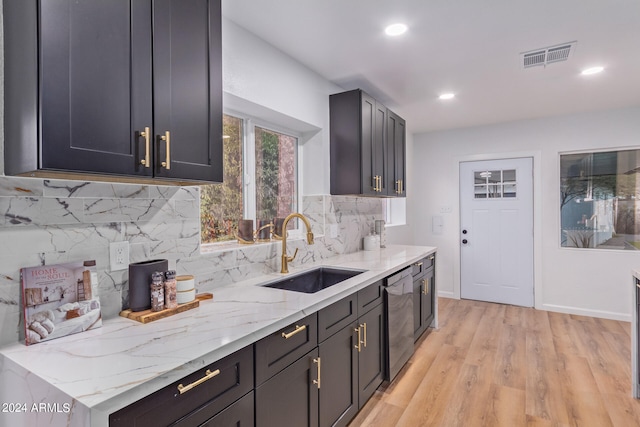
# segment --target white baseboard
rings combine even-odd
[[[539,307],[535,307],[536,309],[561,313],[568,314],[607,319],[626,322],[632,322],[632,315],[627,313],[622,313],[597,310],[591,310],[575,307],[550,304],[544,304]],[[438,297],[454,299],[460,299],[455,296],[453,292],[443,291],[438,291]]]
[[[615,320],[620,321],[631,322],[632,315],[628,313],[621,313],[598,310],[594,310],[584,309],[576,307],[555,305],[551,304],[543,304],[542,307],[536,307],[536,309],[540,309],[550,311],[568,314],[572,314],[577,315]]]

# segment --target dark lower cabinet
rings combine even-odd
[[[256,388],[255,401],[255,414],[256,426],[263,427],[307,426],[312,427],[318,427],[318,401],[319,385],[317,384],[319,373],[321,377],[321,367],[318,363],[318,349],[316,348]]]
[[[254,386],[253,349],[251,345],[208,366],[193,373],[110,415],[109,422],[109,427],[155,427],[172,425],[179,426],[197,426],[209,420],[239,399],[251,392]]]
[[[434,318],[435,278],[433,263],[434,259],[426,258],[423,263],[431,262],[431,266],[421,271],[418,275],[414,275],[413,296],[414,324],[414,341],[418,340],[431,324]]]
[[[248,394],[218,414],[199,426],[200,427],[252,427],[255,425],[254,416],[254,393],[253,391]],[[185,427],[192,426],[195,424],[184,424]]]
[[[319,344],[319,354],[322,365],[321,378],[321,387],[319,391],[319,427],[338,426],[346,426],[351,419],[355,416],[359,409],[358,398],[358,336],[356,332],[357,323],[353,322],[339,331],[323,342]]]
[[[361,335],[364,333],[365,343],[361,343],[361,350],[358,355],[358,408],[360,409],[366,403],[383,381],[384,375],[385,336],[384,331],[384,306],[380,304],[365,314],[360,316],[358,324],[361,329]]]
[[[156,427],[160,426],[241,427],[338,427],[347,426],[384,380],[386,338],[385,317],[381,280],[267,336],[249,346],[210,365],[110,415],[109,427]],[[423,270],[424,263],[416,266],[416,275],[423,279],[431,269]]]
[[[359,310],[356,314],[351,309],[355,295],[348,297],[329,306],[318,313],[320,330],[333,333],[319,343],[319,352],[322,365],[321,384],[319,398],[320,416],[320,427],[335,426],[346,426],[380,385],[384,376],[384,307],[380,295],[380,283],[376,283],[358,292],[357,297]],[[322,325],[341,325],[342,329],[337,331]],[[352,319],[357,316],[356,320],[348,324],[343,323],[345,319]],[[371,306],[377,300],[377,305]]]

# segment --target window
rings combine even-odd
[[[479,199],[516,198],[516,170],[510,169],[508,170],[474,171],[474,195],[475,199]]]
[[[560,174],[561,246],[567,247],[634,250],[640,249],[640,150],[623,150],[618,151],[570,154],[560,155]]]
[[[238,117],[225,114],[223,118],[224,143],[223,147],[224,183],[201,186],[201,243],[214,243],[235,240],[239,220],[244,218],[253,219],[255,229],[258,220],[273,221],[275,217],[282,218],[298,209],[297,161],[297,137],[270,129],[266,126],[256,126],[251,119]],[[295,222],[291,221],[290,228],[296,228]]]

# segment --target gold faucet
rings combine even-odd
[[[306,226],[307,232],[307,241],[310,245],[314,243],[314,236],[311,230],[311,225],[306,217],[299,213],[292,213],[285,218],[282,227],[282,254],[281,258],[282,260],[281,273],[288,273],[288,263],[293,261],[296,257],[298,251],[297,247],[292,257],[288,257],[287,254],[286,242],[287,238],[287,227],[288,223],[292,218],[296,217],[302,220]]]

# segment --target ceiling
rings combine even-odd
[[[412,133],[418,133],[588,111],[640,105],[640,0],[632,0],[273,0],[223,0],[223,15],[271,44],[345,90],[362,88],[405,118]],[[526,69],[521,66],[521,52],[577,41],[576,47],[567,61]],[[392,39],[384,34],[384,26],[403,21],[410,29],[403,35]],[[581,70],[595,65],[606,67],[603,73],[589,76],[580,75]],[[455,99],[443,101],[437,98],[443,92],[455,92]]]

